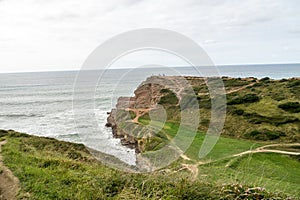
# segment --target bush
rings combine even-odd
[[[169,93],[171,91],[168,89],[164,88],[160,90],[160,93]]]
[[[211,109],[211,100],[209,99],[201,99],[203,100],[198,101],[199,107],[200,108]]]
[[[257,82],[259,83],[255,83],[252,87],[258,87],[263,85],[263,83]]]
[[[199,93],[202,88],[199,86],[193,86],[193,89],[196,94]]]
[[[173,105],[178,103],[178,99],[176,95],[176,94],[171,91],[169,91],[166,95],[162,96],[159,102],[159,104],[173,104]]]
[[[255,124],[267,123],[272,124],[276,126],[289,123],[298,122],[299,122],[299,119],[295,117],[291,116],[271,116],[273,117],[263,116],[256,113],[244,113],[243,116],[247,118],[250,123]]]
[[[300,80],[294,79],[292,80],[287,83],[287,87],[290,88],[296,86],[300,86]]]
[[[280,82],[287,82],[288,80],[284,78],[280,80],[278,81]]]
[[[136,115],[135,112],[134,112],[130,110],[129,113],[129,114],[132,120],[133,119],[137,116]]]
[[[296,113],[300,112],[300,106],[299,102],[289,102],[282,104],[278,105],[278,107],[288,112],[292,113]]]
[[[265,77],[259,80],[262,82],[268,83],[270,80],[270,78],[269,77]]]
[[[242,80],[239,78],[237,79],[232,79],[224,80],[224,86],[227,87],[235,87],[244,86],[249,84],[248,81],[244,80]]]
[[[205,125],[205,126],[209,125],[210,121],[211,120],[205,118],[201,120],[200,123],[201,125]]]
[[[237,109],[233,111],[233,113],[239,115],[243,115],[244,114],[244,110],[240,109]]]
[[[261,99],[255,94],[248,94],[242,97],[237,97],[233,99],[228,102],[228,105],[240,104],[247,103],[253,103],[258,101]]]
[[[8,135],[8,131],[4,130],[0,130],[0,138],[5,136]]]
[[[280,131],[275,131],[265,130],[261,131],[255,130],[245,135],[245,137],[249,139],[264,140],[264,141],[267,140],[274,140],[280,138],[281,136],[285,136],[286,134]]]

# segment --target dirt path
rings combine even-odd
[[[143,109],[145,108],[126,108],[126,111],[133,111],[135,114],[136,115],[134,119],[132,119],[132,122],[139,124],[139,120],[138,122],[139,117],[143,116],[143,115],[151,110],[151,108]]]
[[[276,153],[290,155],[300,155],[300,152],[295,152],[279,150],[271,149],[267,149],[265,148],[272,147],[277,147],[275,146],[281,147],[298,146],[300,146],[300,144],[299,143],[295,143],[293,144],[276,144],[266,145],[261,147],[255,148],[257,149],[247,151],[237,154],[236,154],[231,157],[235,157],[242,156],[247,154],[258,153]]]
[[[226,94],[230,94],[236,92],[237,92],[246,88],[250,86],[252,86],[257,83],[255,82],[238,88],[232,90],[226,91]]]
[[[0,142],[0,200],[12,200],[17,199],[17,195],[19,190],[19,180],[13,174],[3,163],[3,159],[1,153],[1,147],[7,143],[6,139],[5,141]]]
[[[225,158],[233,158],[249,154],[256,153],[275,153],[289,155],[300,155],[300,152],[285,151],[281,150],[271,149],[267,149],[265,148],[274,147],[284,147],[299,146],[300,148],[300,143],[293,143],[289,144],[272,144],[259,147],[253,150],[251,150],[245,151]],[[198,176],[199,172],[198,166],[209,164],[220,161],[218,160],[209,160],[211,161],[202,162],[200,161],[195,164],[182,164],[183,167],[176,171],[175,172],[175,173],[186,169],[190,171],[192,174],[192,180],[196,180]],[[180,156],[185,160],[191,161],[190,160],[192,159],[187,156],[183,154]],[[229,166],[231,162],[229,160],[229,163],[224,167],[228,167]]]

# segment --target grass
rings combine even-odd
[[[188,177],[178,174],[166,176],[159,173],[155,174],[144,174],[126,173],[109,168],[102,164],[91,156],[82,145],[57,141],[53,139],[36,137],[35,136],[19,135],[13,132],[13,135],[6,136],[8,143],[3,148],[3,152],[4,162],[20,180],[21,184],[21,190],[18,198],[43,199],[159,199],[163,198],[182,199],[188,197],[187,199],[199,199],[204,198],[211,199],[216,198],[219,194],[214,190],[219,187],[202,182],[190,182]],[[74,154],[79,155],[75,159]]]
[[[158,172],[151,174],[145,174],[127,173],[112,169],[102,164],[90,155],[83,145],[58,141],[53,139],[30,136],[10,131],[3,137],[9,142],[3,148],[2,154],[4,158],[4,162],[20,180],[21,188],[18,198],[21,199],[121,199],[232,199],[224,197],[230,190],[223,190],[224,185],[212,181],[200,180],[192,181],[187,173],[171,173],[165,176],[162,172]],[[287,198],[282,194],[276,194],[272,192],[261,192],[260,194],[266,198],[273,197]],[[241,194],[236,192],[232,189],[232,194],[236,197]],[[243,185],[244,190],[253,186]],[[295,183],[297,183],[297,177],[294,177]],[[225,185],[229,189],[232,187]]]
[[[298,191],[298,187],[300,184],[300,161],[289,156],[270,153],[250,154],[240,157],[230,157],[233,155],[262,146],[269,143],[259,142],[256,140],[248,140],[232,138],[221,136],[212,150],[205,158],[201,159],[198,158],[199,151],[205,137],[205,133],[197,132],[197,133],[192,143],[185,153],[192,161],[180,161],[189,163],[208,162],[208,164],[200,165],[198,179],[219,185],[226,183],[238,183],[244,185],[258,185],[266,188],[270,191],[279,192],[284,192],[291,195],[300,196],[300,191]],[[177,122],[166,122],[162,132],[167,135],[167,138],[173,138],[176,136],[179,126]],[[140,120],[146,124],[150,122],[145,119]],[[180,138],[183,140],[187,140],[187,138]],[[187,137],[192,134],[186,134]]]
[[[299,186],[300,182],[300,172],[299,168],[300,166],[299,161],[292,159],[288,156],[270,153],[263,153],[259,154],[251,154],[232,160],[225,160],[209,165],[200,166],[198,170],[202,172],[199,175],[199,179],[214,181],[216,183],[225,182],[230,183],[234,183],[238,182],[242,184],[258,185],[265,188],[270,191],[277,192],[284,192],[296,196],[300,196]],[[230,163],[229,167],[225,166]],[[206,175],[204,179],[203,179],[203,175]]]

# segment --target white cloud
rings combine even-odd
[[[284,1],[252,0],[236,1],[232,0],[224,1],[193,0],[181,1],[167,0],[163,1],[157,0],[112,0],[108,1],[90,0],[81,1],[77,0],[22,0],[1,0],[0,5],[0,68],[1,72],[6,71],[24,71],[78,69],[90,52],[97,46],[112,36],[132,29],[150,27],[171,29],[186,35],[201,44],[217,64],[254,63],[283,62],[299,62],[300,31],[299,27],[300,9],[296,1]]]

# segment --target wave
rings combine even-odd
[[[38,114],[0,114],[0,117],[17,118],[22,117],[44,117],[44,115]]]

